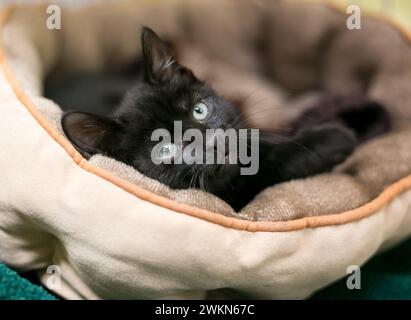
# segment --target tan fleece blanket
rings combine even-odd
[[[346,27],[346,15],[325,5],[297,4],[267,1],[250,1],[198,2],[182,0],[170,3],[115,4],[78,12],[63,9],[64,28],[57,30],[46,30],[41,15],[36,21],[28,11],[14,13],[5,42],[11,64],[26,90],[37,93],[42,91],[42,82],[46,76],[61,77],[77,72],[109,70],[119,68],[132,60],[139,51],[138,34],[140,25],[148,25],[167,37],[177,38],[180,43],[181,62],[191,67],[199,77],[209,82],[223,96],[243,100],[242,110],[255,126],[267,129],[277,129],[285,126],[301,112],[307,104],[293,97],[305,98],[309,93],[324,91],[339,94],[365,93],[383,103],[392,115],[394,132],[364,145],[346,162],[331,173],[284,183],[266,189],[238,214],[221,200],[200,190],[171,190],[166,186],[144,176],[132,168],[101,155],[90,158],[90,162],[106,169],[121,177],[168,198],[215,212],[248,220],[269,221],[289,220],[309,216],[337,213],[358,207],[376,197],[385,187],[411,172],[411,109],[409,105],[411,92],[408,88],[411,78],[411,46],[408,39],[389,23],[372,18],[363,18],[361,30],[350,31]],[[45,99],[37,98],[37,106],[58,130],[61,112],[56,105]]]

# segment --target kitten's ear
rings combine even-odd
[[[181,77],[193,77],[192,72],[179,64],[173,56],[170,46],[159,37],[154,31],[147,27],[143,27],[141,36],[143,56],[145,61],[145,72],[146,80],[154,84],[163,83],[177,80]]]
[[[106,154],[109,150],[112,140],[115,136],[116,133],[120,125],[113,120],[88,113],[78,112],[66,112],[62,118],[62,127],[65,134],[68,138],[84,157],[89,157],[94,154],[99,153]]]

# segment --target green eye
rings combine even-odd
[[[193,116],[195,119],[200,121],[206,119],[208,115],[209,111],[208,112],[208,107],[205,103],[201,102],[197,103],[193,106]]]
[[[158,153],[158,157],[162,159],[169,159],[175,157],[177,153],[177,148],[175,144],[173,144],[169,143],[171,144],[166,144],[160,147]]]

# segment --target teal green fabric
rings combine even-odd
[[[56,300],[56,298],[47,292],[40,286],[34,284],[24,278],[20,276],[16,273],[3,264],[0,264],[0,300]]]
[[[407,300],[411,299],[411,240],[409,240],[397,247],[373,258],[365,265],[361,269],[361,289],[355,289],[349,290],[346,284],[348,276],[332,285],[320,291],[311,298],[316,299],[351,299],[355,300],[364,299],[372,299],[383,300],[394,299]]]

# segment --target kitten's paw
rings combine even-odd
[[[324,141],[324,148],[322,148],[322,151],[330,162],[330,166],[336,165],[346,160],[352,153],[358,144],[357,139],[353,131],[347,128],[341,126],[335,125],[328,125],[320,127],[318,130],[323,137]]]
[[[312,149],[322,160],[324,166],[329,169],[342,162],[353,152],[357,145],[357,139],[354,133],[349,129],[338,125],[328,124],[302,131],[299,135],[306,137],[305,141],[309,141],[308,145],[312,146]]]

